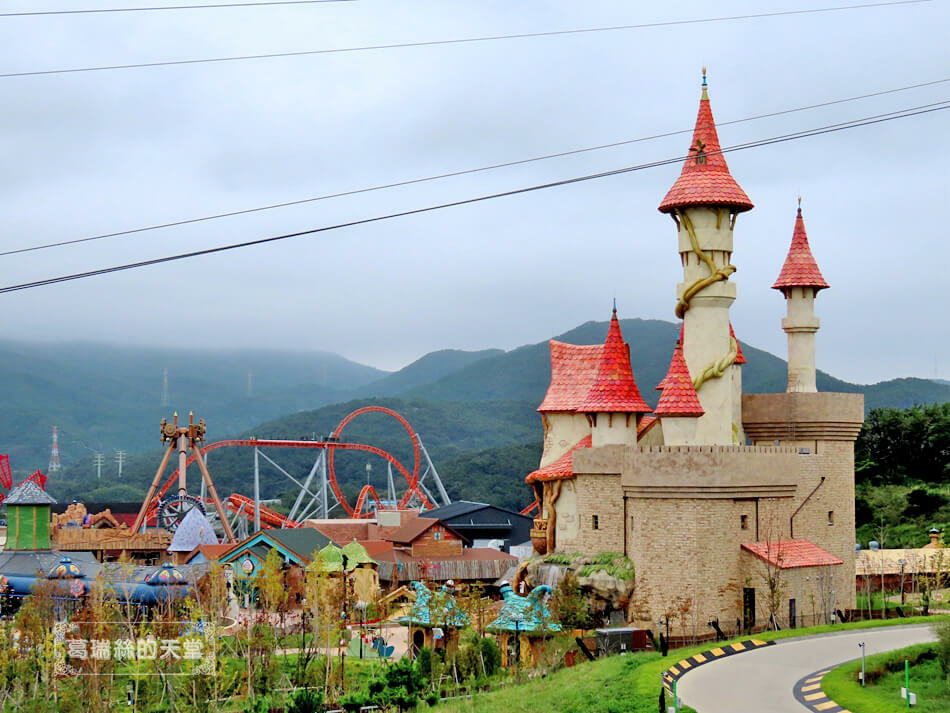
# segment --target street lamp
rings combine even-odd
[[[908,563],[906,559],[900,558],[902,559],[897,560],[901,567],[901,605],[904,606],[905,604],[904,577],[905,573],[905,568]]]
[[[517,661],[517,673],[520,678],[521,660],[520,624],[524,621],[525,617],[523,613],[519,612],[510,615],[515,624],[515,650]]]
[[[859,648],[861,649],[862,667],[861,674],[860,678],[862,687],[866,686],[865,685],[865,656],[866,652],[865,645],[863,641],[858,643]]]

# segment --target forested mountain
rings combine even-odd
[[[439,400],[489,400],[503,398],[541,402],[550,379],[550,359],[547,341],[478,360],[431,383],[418,386],[407,392],[408,396]],[[659,396],[654,388],[665,375],[680,328],[672,323],[658,320],[626,319],[620,321],[625,341],[629,343],[634,374],[644,399],[654,406]],[[870,385],[851,384],[819,370],[818,389],[824,391],[865,393],[866,408],[889,407],[903,408],[920,403],[936,403],[950,400],[950,385],[942,385],[926,379],[901,378]],[[787,375],[786,361],[748,344],[739,338],[747,363],[743,368],[743,390],[748,393],[780,392],[785,390]],[[603,344],[608,322],[588,322],[553,339],[576,344]]]
[[[513,506],[528,490],[519,484],[510,496],[502,484],[524,476],[538,462],[531,445],[543,434],[535,408],[542,399],[550,377],[549,346],[544,342],[506,351],[463,352],[452,350],[434,351],[392,375],[326,353],[200,352],[84,345],[44,346],[0,343],[0,377],[7,386],[4,410],[0,414],[0,453],[10,452],[20,477],[47,464],[50,426],[59,425],[65,471],[49,482],[55,497],[113,500],[141,498],[160,459],[157,425],[161,418],[192,410],[207,421],[210,441],[241,435],[292,439],[325,435],[348,413],[365,404],[382,403],[404,413],[423,440],[455,497],[488,499]],[[631,319],[620,321],[630,347],[634,372],[644,398],[654,405],[658,395],[654,387],[665,374],[679,327],[664,321]],[[950,386],[923,379],[897,379],[869,386],[850,384],[819,371],[819,390],[864,393],[868,409],[950,401]],[[411,468],[408,436],[394,420],[371,414],[352,422],[343,438],[384,448]],[[742,369],[745,392],[784,391],[787,367],[780,358],[741,342],[748,364]],[[211,454],[212,471],[222,493],[247,492],[252,461],[248,452],[222,451]],[[354,494],[365,481],[366,455],[348,453],[338,458],[340,480]],[[554,338],[578,344],[603,343],[607,322],[589,322]],[[314,453],[283,451],[274,458],[298,478],[307,475]],[[270,497],[292,488],[290,482],[268,465],[264,490]],[[117,483],[110,453],[119,448],[130,452],[122,483]],[[109,455],[103,480],[96,483],[91,455],[95,449]],[[385,464],[376,458],[372,482],[379,488],[385,485]],[[162,371],[168,367],[170,405],[161,407]],[[248,395],[248,371],[252,371],[252,392]]]
[[[236,350],[206,351],[85,344],[29,344],[0,341],[0,381],[3,385],[3,407],[0,411],[0,453],[9,453],[17,474],[28,474],[39,467],[45,472],[49,456],[52,425],[59,426],[61,458],[66,464],[97,451],[106,453],[110,461],[115,450],[134,452],[153,448],[158,442],[158,422],[176,411],[186,416],[190,409],[214,425],[218,434],[233,433],[282,414],[338,401],[342,392],[379,379],[387,373],[350,361],[331,353]],[[168,406],[162,406],[163,373],[168,368]]]

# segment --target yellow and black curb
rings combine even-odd
[[[775,641],[763,641],[755,639],[748,640],[718,647],[684,658],[663,672],[662,677],[664,689],[672,696],[674,682],[686,673],[704,664],[733,655],[761,648],[765,646],[774,645]]]
[[[809,710],[818,713],[851,713],[826,696],[821,687],[821,679],[833,669],[829,668],[814,672],[800,679],[795,685],[793,691],[795,698]]]

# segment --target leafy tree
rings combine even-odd
[[[551,609],[556,619],[564,629],[583,629],[589,627],[592,621],[588,600],[583,594],[576,575],[568,570],[557,586],[555,591]]]

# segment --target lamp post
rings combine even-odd
[[[521,661],[520,623],[524,621],[524,614],[519,612],[511,615],[515,625],[515,636],[516,634],[515,642],[516,644],[515,649],[517,661],[517,674],[520,679]]]
[[[347,570],[348,558],[346,554],[342,554],[342,573],[343,595],[343,608],[340,615],[341,616],[342,634],[340,641],[341,673],[341,691],[345,693],[345,644],[346,646],[345,633],[347,630],[347,608],[348,604],[347,595]]]
[[[901,558],[898,562],[901,567],[901,585],[900,583],[901,591],[901,606],[905,606],[905,597],[904,584],[905,568],[908,563],[906,559]]]
[[[865,685],[865,657],[866,651],[865,646],[865,642],[858,642],[858,645],[861,650],[862,665],[861,676],[861,684],[863,688]]]

